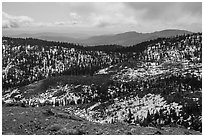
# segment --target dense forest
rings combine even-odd
[[[43,79],[49,76],[68,75],[79,75],[84,74],[92,75],[100,69],[131,59],[137,60],[141,60],[142,57],[149,61],[149,59],[155,59],[153,56],[156,49],[157,54],[161,54],[162,55],[157,55],[160,60],[167,56],[161,53],[165,50],[172,49],[173,46],[180,46],[178,50],[182,50],[186,43],[184,45],[184,41],[189,43],[194,42],[193,44],[201,43],[201,41],[195,41],[195,37],[186,41],[186,37],[190,37],[190,33],[189,35],[178,36],[173,38],[159,38],[155,40],[146,41],[136,45],[129,47],[122,47],[118,45],[109,45],[90,47],[84,47],[76,44],[59,42],[45,41],[37,39],[29,38],[24,39],[20,38],[16,38],[2,37],[3,44],[2,42],[3,49],[2,53],[3,57],[2,63],[3,69],[3,87],[18,86],[26,85],[35,81]],[[147,50],[152,52],[147,54],[149,57],[140,53],[146,50],[148,46],[154,45],[155,43],[157,47]],[[187,51],[184,56],[186,58],[190,56]],[[162,42],[166,42],[161,46],[161,42]],[[196,52],[195,54],[201,55],[200,53]],[[201,52],[201,48],[197,50]]]
[[[108,67],[110,65],[115,64],[121,62],[126,59],[127,59],[125,54],[114,52],[107,53],[102,51],[90,51],[81,46],[73,44],[56,42],[49,42],[30,38],[26,39],[10,38],[3,37],[3,58],[2,62],[3,66],[3,87],[20,86],[26,85],[38,80],[44,79],[50,76],[69,75],[93,75],[97,71],[102,68]]]

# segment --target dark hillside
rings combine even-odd
[[[75,44],[55,42],[46,41],[29,38],[30,39],[23,39],[3,37],[3,56],[2,60],[3,68],[3,87],[5,88],[17,86],[21,86],[29,84],[36,81],[41,80],[50,76],[73,75],[93,75],[97,71],[102,68],[104,68],[117,63],[121,62],[126,59],[126,55],[124,54],[114,52],[114,53],[99,51],[85,50],[84,47],[75,45]]]

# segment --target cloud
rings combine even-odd
[[[200,31],[202,28],[202,3],[200,2],[148,2],[142,3],[138,2],[132,3],[133,2],[129,2],[127,3],[122,3],[125,5],[126,9],[133,10],[130,12],[134,13],[134,18],[138,20],[138,25],[135,29],[141,29],[141,31],[145,31],[152,30],[152,31],[170,28],[174,28],[185,29],[193,31]],[[199,27],[196,27],[195,24],[199,25]]]
[[[137,25],[137,21],[135,20],[133,16],[126,16],[122,14],[116,13],[115,14],[109,15],[96,15],[93,17],[92,15],[92,22],[94,22],[93,26],[96,27],[101,28],[114,27],[119,28],[117,27],[122,28],[129,26]]]
[[[202,24],[202,6],[201,2],[190,2],[192,3],[184,2],[126,2],[107,2],[109,3],[103,2],[89,2],[83,3],[66,3],[62,5],[68,15],[68,20],[74,25],[84,27],[93,27],[93,29],[98,29],[96,28],[103,29],[101,28],[107,29],[111,29],[111,27],[114,29],[133,29],[137,31],[146,32],[158,30],[168,28],[174,28],[187,29],[191,30],[194,28],[194,24]]]
[[[202,2],[188,2],[186,3],[178,3],[181,9],[185,12],[190,13],[190,14],[196,16],[194,15],[199,16],[201,17],[202,15]]]
[[[77,13],[73,12],[72,12],[68,15],[70,16],[71,24],[76,24],[80,23],[80,17]]]
[[[34,19],[31,18],[27,16],[16,16],[10,15],[4,12],[2,12],[2,27],[3,29],[14,28],[18,28],[22,27],[20,28],[27,27],[50,27],[61,26],[77,24],[79,22],[79,18],[80,18],[77,14],[73,13],[70,14],[71,19],[69,20],[71,21],[64,21],[48,22],[34,22]]]
[[[118,26],[120,27],[126,25],[136,25],[137,23],[137,21],[132,14],[133,13],[130,14],[126,8],[123,3],[111,2],[107,3],[103,2],[88,2],[84,3],[66,3],[61,5],[66,11],[68,15],[68,20],[72,22],[72,24],[73,24],[80,27],[93,27],[104,28],[114,26],[114,27]]]
[[[141,12],[143,13],[138,16],[143,20],[149,20],[153,21],[157,20],[164,21],[170,21],[170,20],[174,22],[178,19],[183,18],[183,16],[188,16],[188,15],[192,16],[196,16],[203,17],[201,16],[202,10],[202,3],[200,2],[194,2],[196,3],[190,2],[151,2],[147,2],[145,3],[124,3],[127,7],[131,8],[134,12],[143,11]]]
[[[2,21],[2,28],[14,28],[26,26],[33,27],[45,27],[62,28],[72,28],[80,30],[101,31],[120,31],[120,32],[133,30],[141,32],[150,32],[163,29],[171,28],[186,29],[192,31],[198,31],[202,29],[202,2],[63,2],[55,3],[50,7],[48,6],[38,10],[34,14],[29,10],[30,14],[23,10],[21,11],[29,16],[13,16],[7,14],[3,12],[4,17]],[[42,14],[40,13],[47,8],[48,13]],[[33,19],[28,17],[32,15],[36,20],[34,23]],[[36,3],[38,4],[32,6],[42,6],[41,3]],[[62,16],[57,16],[60,14]]]
[[[101,21],[102,22],[98,22],[98,24],[96,24],[97,27],[102,28],[106,27],[111,25],[111,24],[107,22]]]
[[[62,21],[58,21],[53,24],[61,26],[66,25],[66,22]]]
[[[2,28],[6,29],[7,28],[17,28],[22,26],[26,26],[30,25],[33,21],[33,19],[27,16],[13,16],[8,14],[4,12],[2,12]]]
[[[163,2],[165,3],[157,2],[151,2],[139,3],[135,2],[137,3],[127,2],[129,3],[124,3],[127,8],[130,8],[134,11],[132,12],[137,12],[142,11],[142,14],[141,14],[143,18],[154,19],[160,18],[160,17],[164,15],[166,11],[171,11],[172,7],[173,5],[174,7],[175,3],[171,3]]]

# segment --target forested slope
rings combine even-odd
[[[9,87],[14,88],[3,91],[3,102],[8,105],[41,106],[47,105],[58,106],[66,106],[65,111],[84,118],[92,122],[105,123],[115,123],[120,122],[143,126],[166,126],[179,125],[189,129],[202,131],[202,33],[193,33],[195,34],[182,35],[169,38],[160,38],[148,41],[126,48],[114,48],[110,51],[104,50],[97,50],[91,50],[85,47],[70,44],[60,43],[65,45],[61,46],[54,42],[50,42],[39,45],[29,43],[27,39],[19,39],[23,42],[19,44],[17,39],[3,37],[3,86],[5,89]],[[34,92],[39,90],[43,86],[45,86],[41,92]],[[68,107],[73,104],[75,107]]]

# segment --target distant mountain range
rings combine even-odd
[[[189,31],[183,30],[173,29],[169,29],[167,30],[158,31],[151,33],[140,33],[133,31],[122,33],[110,35],[103,35],[95,36],[87,38],[85,36],[83,37],[77,38],[72,35],[73,34],[59,33],[43,33],[29,34],[23,33],[25,34],[11,35],[9,36],[12,37],[17,37],[21,38],[30,37],[35,38],[52,41],[57,41],[73,43],[78,43],[87,46],[105,45],[118,44],[116,45],[129,46],[134,45],[145,41],[155,39],[161,37],[168,37],[185,34],[189,34],[194,33]]]

